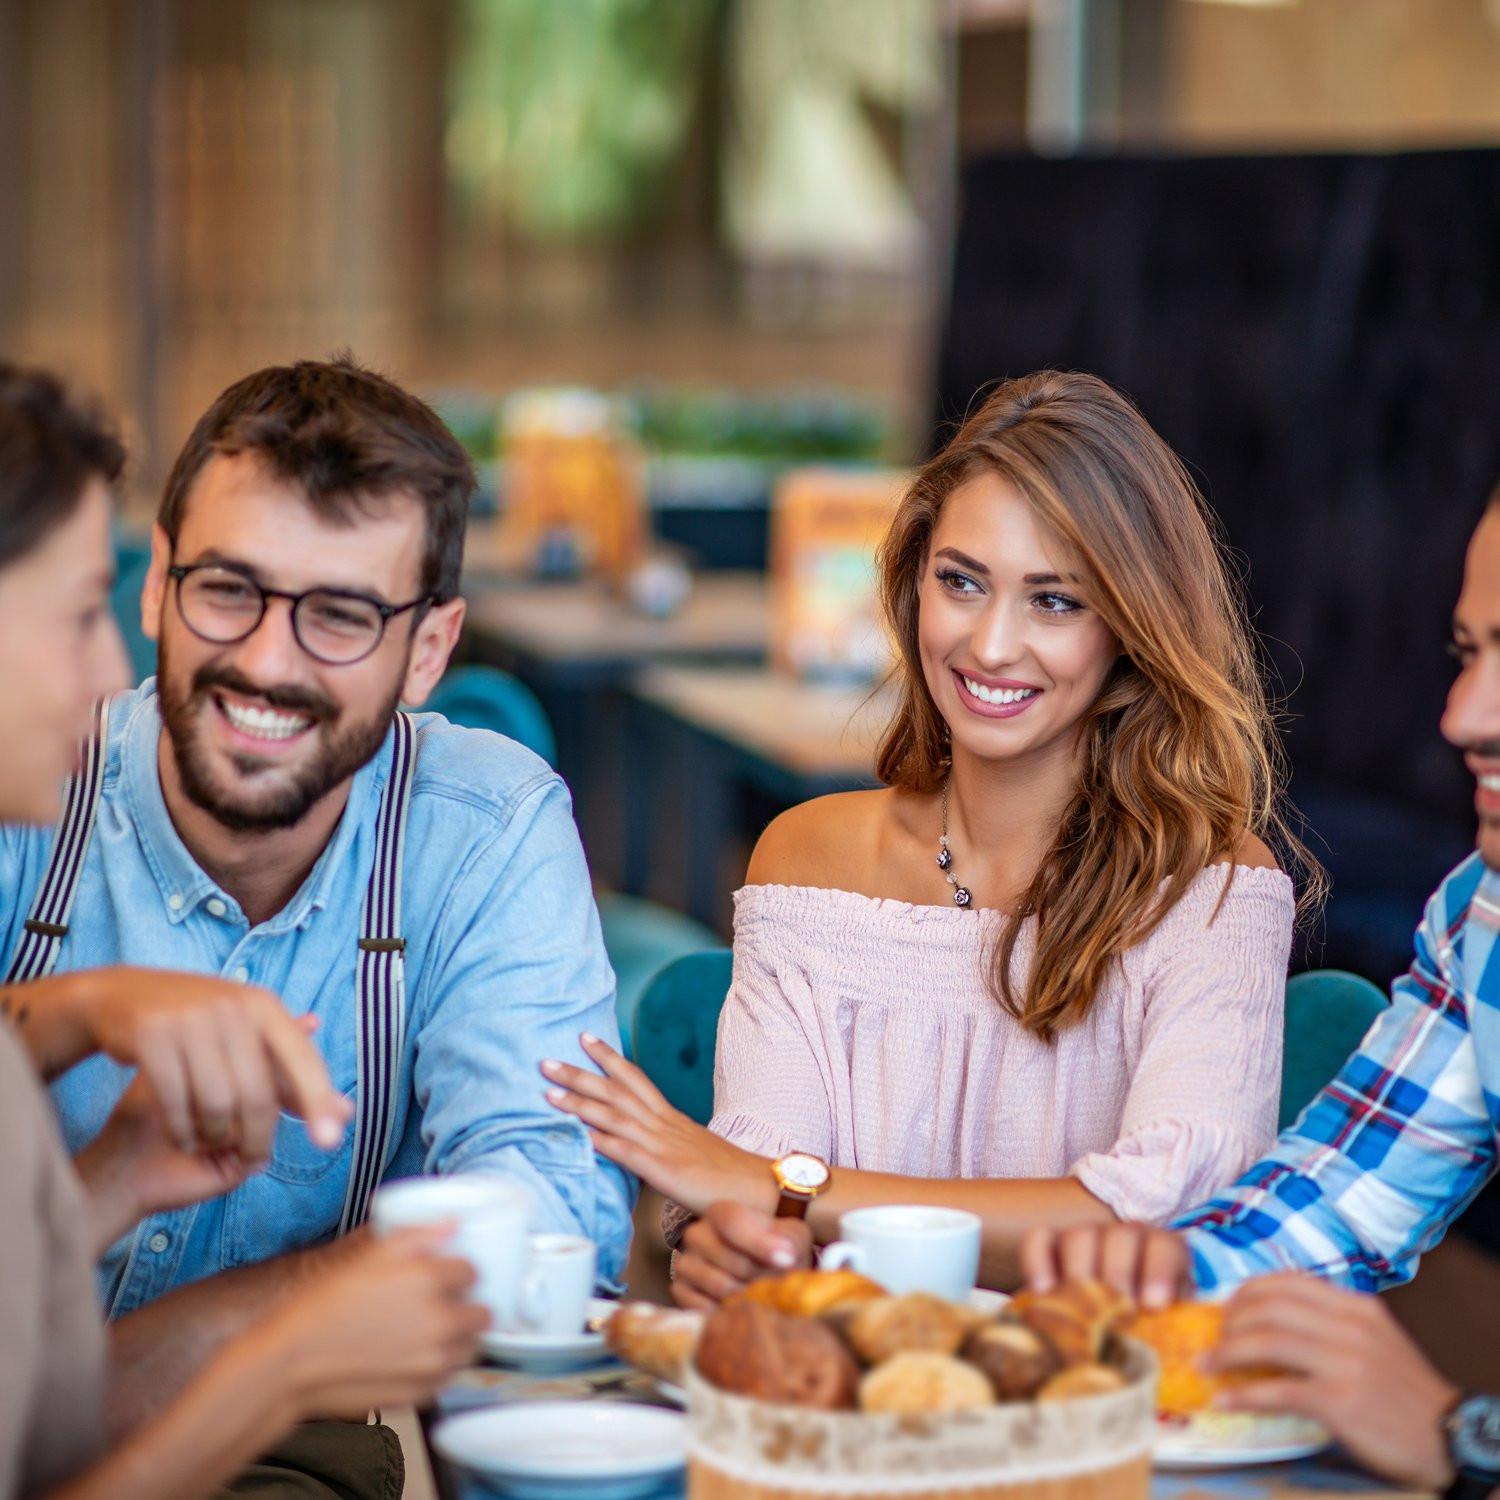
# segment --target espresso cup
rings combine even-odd
[[[866,1275],[897,1296],[918,1290],[963,1303],[976,1284],[980,1252],[981,1222],[977,1215],[962,1210],[914,1205],[885,1205],[852,1210],[839,1217],[840,1239],[825,1248],[819,1262],[824,1270],[848,1268]]]
[[[596,1244],[585,1237],[559,1233],[543,1233],[530,1235],[528,1268],[523,1279],[514,1332],[553,1337],[577,1335],[583,1331],[594,1289],[597,1257]]]
[[[508,1327],[514,1322],[530,1257],[529,1233],[533,1209],[531,1195],[521,1183],[498,1174],[474,1173],[403,1179],[378,1188],[371,1202],[371,1222],[375,1233],[382,1237],[404,1228],[452,1222],[456,1227],[445,1251],[469,1261],[478,1278],[470,1296],[490,1311],[494,1327]]]

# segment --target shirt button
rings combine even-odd
[[[165,1231],[156,1231],[149,1239],[147,1243],[150,1251],[157,1254],[164,1252],[170,1246],[170,1237]]]
[[[209,914],[216,918],[221,918],[225,916],[228,909],[226,905],[221,899],[215,897],[209,899],[205,904]]]
[[[240,983],[246,983],[249,979],[249,972],[246,967],[240,966],[234,970],[232,976],[233,980]]]
[[[168,898],[167,904],[172,911],[180,911],[184,904],[184,899],[181,893],[173,892]]]

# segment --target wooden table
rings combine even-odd
[[[596,582],[544,584],[469,577],[464,586],[470,607],[460,654],[466,659],[497,666],[520,678],[539,696],[557,738],[558,767],[573,792],[576,815],[594,871],[609,885],[637,894],[644,889],[644,873],[632,851],[621,792],[632,756],[623,695],[641,668],[664,662],[760,662],[766,657],[770,628],[769,584],[760,572],[699,573],[683,608],[661,621],[640,614]]]
[[[1295,1463],[1191,1474],[1159,1473],[1153,1477],[1151,1500],[1331,1500],[1428,1500],[1424,1495],[1383,1485],[1335,1454]],[[449,1413],[514,1400],[543,1399],[654,1400],[652,1384],[643,1377],[625,1377],[622,1388],[616,1388],[624,1374],[617,1365],[545,1381],[489,1367],[467,1372],[446,1392],[441,1405]],[[463,1484],[451,1474],[440,1476],[453,1500],[480,1500],[494,1492],[480,1484]],[[676,1485],[662,1489],[652,1500],[682,1500],[683,1487]],[[596,1382],[605,1385],[607,1394],[597,1393]]]
[[[874,786],[874,750],[895,703],[890,692],[804,683],[766,668],[665,666],[643,670],[634,681],[629,737],[640,749],[627,770],[627,845],[632,876],[657,882],[653,892],[721,931],[727,931],[730,892],[742,883],[749,846],[770,816],[787,807],[826,793]]]
[[[664,619],[653,619],[632,608],[598,581],[551,584],[496,582],[477,577],[464,582],[469,606],[466,629],[475,647],[523,665],[519,675],[559,674],[567,678],[612,676],[627,668],[658,661],[711,660],[760,661],[766,655],[770,625],[769,587],[765,575],[749,571],[697,574],[690,594],[678,612]]]

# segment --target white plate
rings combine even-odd
[[[1314,1456],[1330,1446],[1330,1435],[1318,1424],[1299,1417],[1264,1417],[1235,1414],[1213,1415],[1198,1416],[1190,1426],[1159,1424],[1153,1448],[1153,1464],[1161,1470],[1192,1470],[1249,1466],[1287,1462]]]
[[[584,1327],[574,1334],[550,1335],[488,1329],[480,1337],[481,1348],[490,1359],[537,1374],[550,1374],[598,1363],[608,1357],[602,1327],[594,1332]],[[590,1300],[587,1316],[590,1322],[610,1317],[620,1304],[609,1300],[596,1298]]]
[[[989,1316],[997,1315],[1012,1299],[1007,1294],[988,1289],[976,1287],[968,1294],[968,1303],[971,1308]]]
[[[688,1393],[681,1385],[657,1378],[655,1382],[658,1393],[666,1399],[684,1408],[688,1405]]]
[[[650,1493],[685,1468],[686,1424],[682,1413],[636,1403],[612,1402],[529,1402],[521,1401],[455,1416],[436,1425],[432,1443],[444,1459],[525,1500],[625,1500]]]

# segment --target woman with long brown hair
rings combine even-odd
[[[1303,864],[1306,900],[1321,882],[1279,813],[1282,770],[1252,634],[1204,505],[1181,464],[1128,400],[1091,376],[1046,372],[1001,384],[909,486],[880,554],[883,605],[896,644],[899,705],[877,757],[882,790],[826,797],[787,812],[763,834],[736,902],[734,980],[719,1026],[715,1118],[707,1131],[669,1109],[639,1072],[596,1042],[587,1045],[606,1078],[549,1065],[553,1101],[590,1124],[598,1148],[676,1200],[685,1219],[727,1199],[746,1206],[728,1245],[721,1215],[689,1228],[677,1270],[680,1301],[721,1298],[763,1262],[786,1259],[768,1216],[779,1195],[771,1166],[788,1152],[812,1153],[833,1165],[831,1184],[810,1206],[813,1235],[829,1239],[848,1208],[895,1201],[969,1208],[985,1221],[982,1278],[994,1286],[1015,1279],[1015,1246],[1029,1227],[1125,1219],[1163,1220],[1235,1175],[1275,1133],[1283,990],[1295,911],[1294,887],[1267,847]]]

